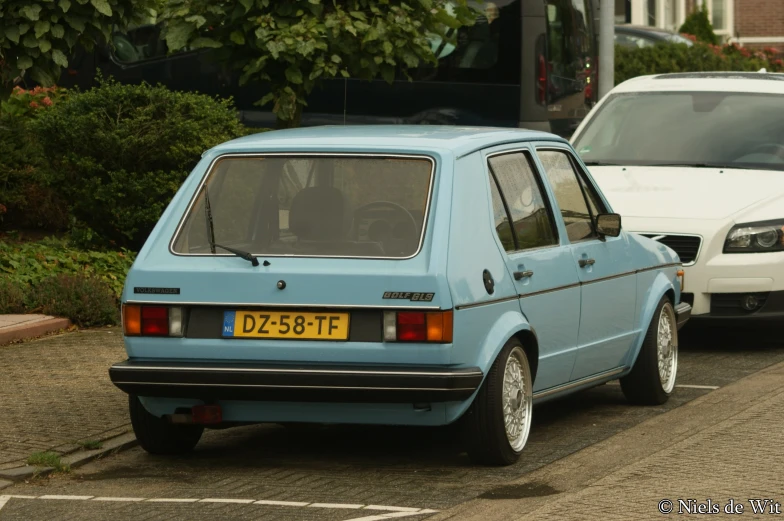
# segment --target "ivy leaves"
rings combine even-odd
[[[163,14],[165,22],[164,36],[171,51],[188,48],[212,47],[221,61],[240,69],[240,83],[264,83],[271,91],[256,104],[271,103],[281,126],[296,126],[309,94],[326,78],[351,77],[369,80],[380,77],[391,83],[399,73],[424,63],[436,63],[427,35],[434,34],[446,39],[446,30],[473,23],[475,15],[464,0],[452,0],[448,10],[446,0],[294,0],[279,3],[272,0],[239,0],[235,2],[207,0],[170,0]]]
[[[51,86],[59,79],[62,68],[68,67],[68,58],[78,43],[89,49],[98,41],[109,41],[113,26],[124,27],[138,15],[146,15],[155,4],[154,0],[21,0],[3,0],[0,4],[0,80],[6,93],[23,75],[44,86]]]

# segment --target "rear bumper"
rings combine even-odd
[[[682,302],[675,306],[675,310],[677,326],[680,330],[691,317],[692,307],[691,305],[685,302]]]
[[[477,368],[446,369],[442,367],[407,366],[365,367],[316,365],[312,366],[268,364],[248,364],[173,362],[153,362],[128,360],[111,366],[109,372],[112,383],[126,393],[148,397],[188,398],[208,401],[215,400],[230,400],[353,403],[426,403],[462,401],[470,397],[481,384],[484,374]]]

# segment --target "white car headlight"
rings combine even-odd
[[[733,227],[728,234],[724,247],[724,253],[756,253],[763,252],[784,251],[784,219],[770,221],[738,224]]]

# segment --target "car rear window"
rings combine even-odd
[[[405,156],[224,156],[215,162],[183,218],[173,240],[172,251],[177,254],[212,255],[207,208],[212,218],[214,245],[226,246],[259,256],[308,256],[386,258],[409,258],[418,252],[423,236],[434,172],[434,161],[427,157]],[[214,253],[222,255],[231,254],[217,246]]]

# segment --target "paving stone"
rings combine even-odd
[[[23,465],[30,453],[56,449],[63,451],[72,450],[78,441],[106,439],[106,433],[113,436],[129,430],[126,395],[112,385],[107,374],[110,365],[125,358],[121,335],[117,331],[76,332],[43,339],[0,347],[0,401],[3,405],[0,417],[0,470]]]

